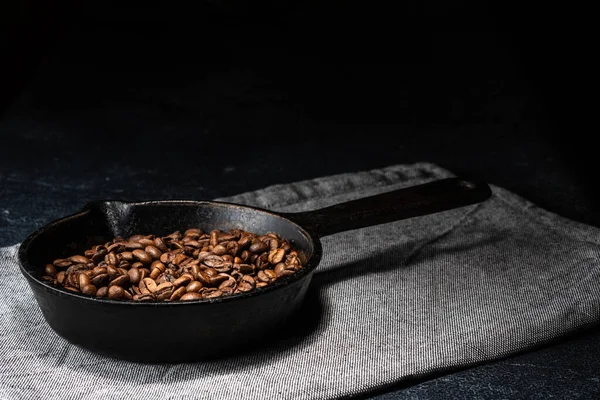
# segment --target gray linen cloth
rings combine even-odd
[[[485,203],[432,215],[337,234],[323,239],[324,256],[295,326],[286,333],[273,332],[270,349],[211,362],[168,365],[145,365],[111,360],[71,345],[53,332],[44,321],[28,286],[17,267],[16,246],[0,249],[0,264],[3,276],[0,285],[0,399],[50,398],[73,399],[233,399],[329,399],[361,394],[410,378],[482,363],[538,346],[598,321],[600,313],[600,230],[556,216],[505,190],[493,186],[493,197]],[[421,163],[339,175],[268,188],[231,197],[225,200],[284,211],[308,210],[453,175],[437,166]]]

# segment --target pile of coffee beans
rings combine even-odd
[[[128,238],[116,237],[110,242],[94,246],[84,252],[64,259],[57,259],[45,266],[44,280],[64,289],[100,298],[140,301],[184,301],[214,298],[248,292],[267,286],[281,278],[290,276],[303,267],[302,255],[293,248],[289,241],[273,233],[261,235],[237,229],[226,231],[214,230],[208,233],[196,228],[191,228],[182,233],[177,231],[165,236],[145,235],[137,234]]]

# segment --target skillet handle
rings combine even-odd
[[[344,231],[356,229],[439,212],[482,202],[490,197],[492,193],[490,188],[485,182],[478,182],[457,178],[448,178],[355,200],[308,212],[280,214],[284,217],[296,223],[317,237],[322,237]]]

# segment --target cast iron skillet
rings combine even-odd
[[[488,185],[458,178],[449,178],[339,204],[314,211],[297,213],[277,213],[262,209],[221,202],[197,201],[155,201],[131,203],[116,201],[101,201],[87,204],[82,211],[47,224],[29,236],[20,246],[18,255],[22,272],[29,284],[46,321],[60,335],[74,344],[111,357],[141,362],[179,362],[205,360],[237,352],[250,342],[255,343],[289,318],[301,305],[313,274],[322,257],[320,238],[340,232],[448,210],[481,202],[490,197],[491,191]],[[185,302],[147,303],[92,298],[51,286],[40,279],[45,264],[51,260],[79,253],[95,244],[101,244],[118,235],[124,237],[139,233],[166,234],[189,227],[199,227],[205,231],[237,228],[259,233],[274,232],[287,239],[306,256],[307,264],[292,276],[276,281],[273,285],[252,292],[226,297]]]

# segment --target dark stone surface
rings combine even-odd
[[[428,19],[403,18],[404,28],[384,24],[367,36],[347,21],[323,35],[332,12],[316,17],[298,6],[285,26],[244,17],[242,12],[218,19],[211,13],[189,16],[180,23],[169,23],[131,11],[115,17],[88,17],[53,45],[25,89],[4,113],[0,126],[0,246],[20,242],[30,231],[53,219],[78,210],[87,201],[99,199],[210,199],[286,182],[401,163],[426,161],[500,185],[552,211],[578,221],[600,226],[600,211],[590,171],[594,150],[582,134],[579,99],[572,84],[584,79],[572,69],[558,71],[546,50],[560,48],[549,31],[542,31],[552,43],[537,40],[542,33],[489,32],[483,19],[460,32],[416,28]],[[383,399],[444,398],[549,398],[580,399],[598,398],[600,390],[598,329],[505,360],[405,383],[374,393]],[[301,16],[312,15],[311,24],[303,25]]]

